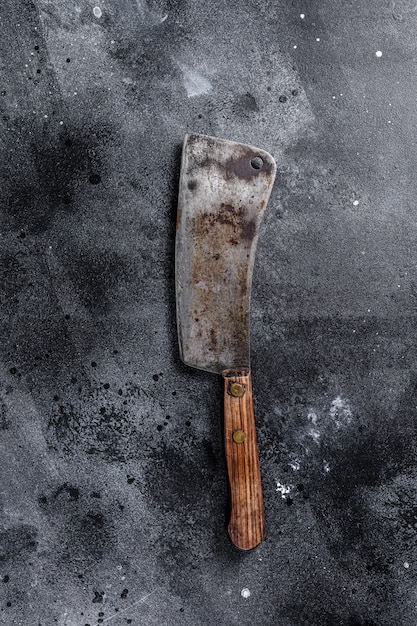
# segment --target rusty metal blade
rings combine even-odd
[[[188,365],[205,370],[219,373],[226,369],[249,368],[249,313],[253,266],[260,225],[276,174],[276,165],[271,155],[254,147],[204,135],[189,134],[184,137],[179,192],[176,244],[176,285],[178,333],[181,359]]]

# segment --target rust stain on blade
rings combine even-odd
[[[176,225],[176,230],[178,230],[180,224],[182,212],[180,205],[179,204],[177,208]]]
[[[254,258],[260,223],[270,193],[276,166],[270,154],[252,147],[202,135],[188,135],[184,142],[179,195],[179,205],[182,209],[178,225],[176,244],[176,276],[177,314],[181,356],[185,363],[203,369],[216,372],[229,368],[249,367],[249,306]]]

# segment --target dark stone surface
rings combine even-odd
[[[0,381],[1,477],[0,562],[1,624],[30,626],[141,625],[416,626],[416,580],[417,558],[417,308],[416,239],[416,47],[417,11],[413,2],[293,1],[110,0],[102,3],[41,0],[3,0],[1,7],[1,199],[0,330],[2,342]],[[267,538],[257,550],[241,554],[230,545],[225,532],[227,495],[221,431],[222,387],[217,378],[179,364],[174,315],[173,248],[180,147],[187,129],[250,143],[273,152],[279,173],[266,214],[256,261],[252,308],[252,363],[267,525]]]

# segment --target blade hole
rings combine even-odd
[[[263,164],[264,163],[262,158],[258,156],[251,158],[251,167],[256,170],[258,170],[262,168]]]

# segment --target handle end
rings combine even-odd
[[[262,516],[262,520],[259,524],[256,533],[249,537],[245,536],[242,537],[241,533],[239,530],[238,525],[233,524],[232,522],[229,522],[227,529],[229,537],[231,541],[235,547],[242,551],[249,551],[255,548],[261,544],[265,536],[265,527],[263,515]]]

